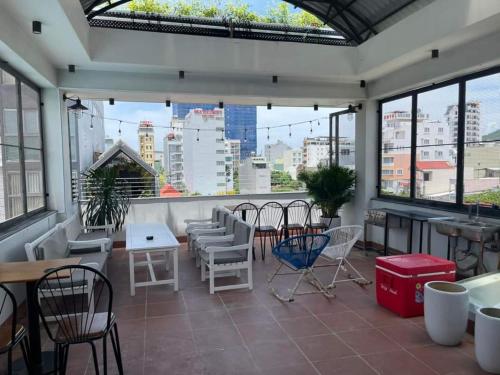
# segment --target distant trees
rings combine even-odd
[[[293,26],[323,27],[324,23],[313,15],[301,9],[296,12],[290,4],[281,1],[277,5],[269,7],[265,15],[260,15],[250,9],[250,5],[240,0],[234,0],[224,1],[216,0],[209,4],[205,4],[198,0],[171,0],[168,2],[161,2],[158,0],[133,0],[127,4],[130,11],[144,12],[171,15],[191,17],[225,18],[240,22],[250,22],[273,23],[285,24]]]
[[[293,180],[289,172],[284,171],[273,170],[271,173],[271,192],[286,192],[302,190],[302,183],[296,180]]]

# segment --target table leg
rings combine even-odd
[[[242,220],[246,222],[246,209],[243,209],[242,212]]]
[[[412,249],[413,231],[413,219],[409,219],[410,222],[409,223],[408,234],[407,253],[411,254],[412,253]]]
[[[284,233],[285,239],[289,238],[288,221],[288,207],[284,207],[284,223],[285,229]]]
[[[419,240],[419,254],[422,254],[422,250],[423,234],[423,221],[420,221],[420,225]]]
[[[173,252],[173,261],[174,279],[174,291],[178,291],[179,286],[178,277],[178,248],[176,248]]]
[[[388,250],[389,232],[389,225],[388,227],[389,219],[389,215],[390,214],[386,213],[384,229],[384,256],[387,256],[388,254]]]
[[[430,222],[427,222],[428,231],[427,234],[427,254],[430,255],[431,253],[431,236],[432,226]]]
[[[41,349],[40,326],[37,310],[34,299],[37,298],[35,294],[35,281],[26,283],[26,300],[28,319],[28,326],[29,342],[31,369],[33,374],[43,374],[43,366]]]
[[[135,296],[135,271],[134,267],[135,267],[134,259],[134,255],[132,251],[129,251],[129,262],[130,282],[130,290],[131,296]]]

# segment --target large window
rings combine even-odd
[[[500,204],[500,73],[486,72],[452,80],[438,85],[417,90],[392,98],[380,101],[380,119],[379,196],[410,201],[417,203],[451,208],[464,209],[466,205],[478,202],[485,208],[487,213],[498,215],[500,211],[496,210]]]
[[[45,203],[43,157],[40,116],[40,104],[39,91],[30,84],[12,72],[0,69],[0,207],[0,227],[4,226],[44,209]]]

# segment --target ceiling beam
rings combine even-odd
[[[359,34],[357,32],[355,27],[349,19],[345,14],[344,11],[347,9],[340,9],[336,3],[336,0],[332,0],[332,4],[333,8],[337,11],[338,17],[339,15],[346,24],[349,29],[351,35],[350,36],[359,44],[363,41]]]

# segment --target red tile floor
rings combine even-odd
[[[256,374],[275,375],[320,374],[324,375],[403,374],[483,374],[474,359],[473,337],[467,335],[459,347],[445,347],[434,345],[426,334],[422,318],[402,319],[375,304],[374,285],[363,288],[349,282],[336,288],[336,298],[328,300],[321,295],[300,296],[293,303],[282,303],[267,292],[266,276],[273,266],[273,258],[269,254],[264,263],[258,258],[254,263],[254,290],[229,291],[209,296],[207,283],[201,283],[199,271],[183,246],[180,258],[180,291],[175,294],[169,286],[139,288],[135,297],[129,295],[128,257],[124,250],[116,250],[108,266],[108,275],[114,286],[114,310],[117,316],[124,364],[126,374],[141,375],[167,374],[171,375],[210,374],[216,375],[235,374],[239,375]],[[70,349],[69,374],[94,374],[88,346]],[[374,254],[366,256],[362,251],[354,250],[352,256],[353,262],[370,280],[374,280]],[[332,269],[322,268],[318,272],[325,281],[332,276]],[[291,279],[279,282],[280,287],[291,286]],[[110,360],[111,373],[116,373],[116,365]],[[145,270],[137,273],[138,278],[146,278]],[[216,282],[225,282],[223,277]]]

